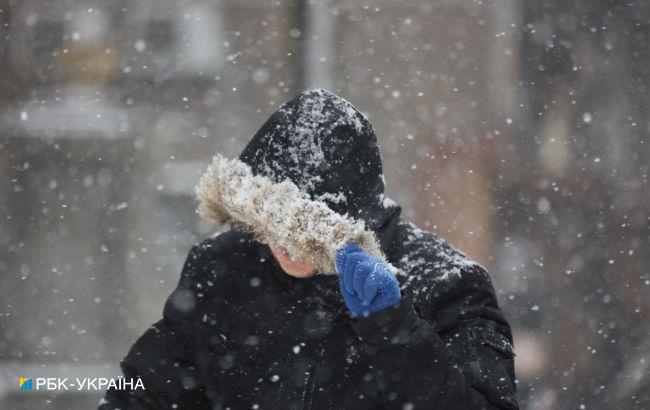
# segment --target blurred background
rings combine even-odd
[[[514,327],[519,397],[523,409],[650,409],[650,120],[650,3],[644,1],[388,0],[139,0],[0,0],[0,397],[1,409],[83,409],[96,407],[101,392],[20,392],[17,377],[117,376],[117,364],[140,334],[161,316],[163,303],[177,282],[182,264],[191,245],[220,229],[198,218],[192,189],[215,151],[235,157],[265,119],[282,103],[306,88],[327,87],[365,111],[376,129],[383,149],[388,193],[416,224],[447,239],[490,270],[503,310]]]

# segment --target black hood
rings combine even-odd
[[[389,201],[385,199],[381,157],[374,129],[366,117],[350,103],[327,90],[318,89],[305,91],[279,108],[256,133],[240,155],[240,160],[249,165],[254,174],[267,176],[278,183],[288,178],[302,191],[308,193],[312,199],[325,202],[335,212],[363,220],[369,229],[375,230],[400,209],[394,205],[388,205]]]

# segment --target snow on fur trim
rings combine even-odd
[[[372,255],[385,260],[373,232],[365,230],[365,223],[334,212],[325,203],[313,200],[288,179],[278,183],[265,176],[254,175],[248,165],[237,159],[228,159],[217,153],[196,187],[196,196],[200,202],[199,212],[203,218],[220,224],[229,223],[242,227],[254,234],[257,239],[263,242],[272,242],[287,249],[290,254],[308,258],[314,263],[320,273],[335,274],[335,258],[338,251],[347,242],[355,243]]]

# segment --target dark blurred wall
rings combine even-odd
[[[542,404],[545,395],[569,408],[646,408],[649,404],[649,387],[645,362],[649,353],[647,340],[649,298],[648,293],[648,255],[649,209],[648,168],[649,150],[647,138],[650,127],[648,108],[650,10],[645,3],[587,2],[554,2],[526,2],[522,10],[521,55],[522,90],[525,116],[516,128],[514,170],[506,188],[499,192],[509,221],[502,233],[513,238],[525,238],[533,252],[536,263],[524,291],[513,302],[512,310],[522,324],[544,340],[549,361],[539,378],[520,384],[522,391]],[[540,308],[529,315],[523,314],[532,304]]]

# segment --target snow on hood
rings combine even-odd
[[[365,229],[365,222],[335,212],[322,201],[310,199],[309,195],[301,190],[289,179],[277,182],[266,176],[254,174],[247,164],[237,159],[228,159],[217,153],[196,187],[196,195],[200,202],[199,211],[202,217],[220,224],[231,223],[253,233],[257,239],[264,243],[272,242],[287,249],[293,255],[308,258],[315,264],[319,273],[328,274],[335,274],[335,258],[338,251],[346,242],[354,242],[371,255],[385,259],[376,240],[374,232]]]
[[[384,201],[384,186],[381,156],[376,134],[367,117],[349,102],[326,89],[304,90],[291,100],[283,104],[265,122],[248,143],[238,158],[249,165],[254,175],[263,175],[279,183],[289,178],[302,192],[308,193],[311,199],[324,202],[328,207],[341,215],[348,215],[364,221],[368,229],[377,230],[394,212]]]

